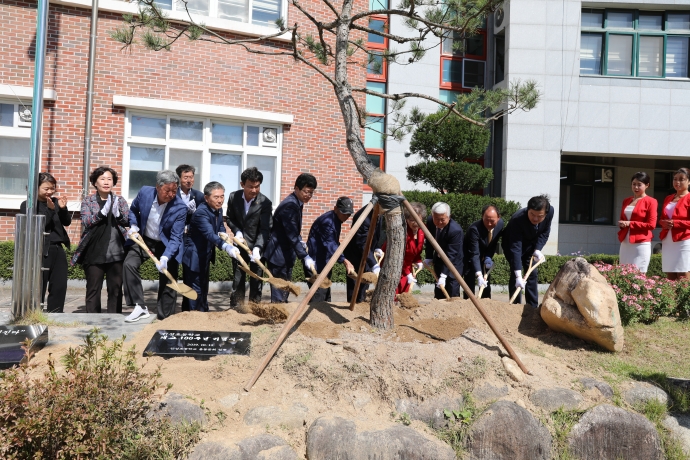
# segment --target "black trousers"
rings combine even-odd
[[[468,286],[471,292],[475,293],[476,282],[477,278],[476,277],[476,273],[472,272],[469,272],[464,274],[463,278]],[[491,299],[491,274],[487,279],[487,285],[483,290],[481,298],[486,298]],[[463,293],[464,300],[469,298],[466,293]]]
[[[143,289],[139,269],[142,263],[149,258],[142,248],[137,245],[132,245],[127,251],[124,263],[124,294],[127,305],[132,307],[137,304],[141,306],[145,305]],[[165,274],[160,273],[158,290],[157,303],[158,319],[164,319],[173,314],[176,306],[177,292],[168,286],[169,281]],[[143,235],[144,241],[149,248],[157,258],[161,257],[165,250],[164,244],[160,241],[155,241]],[[175,278],[178,272],[179,264],[176,259],[172,258],[168,260],[168,270]]]
[[[526,288],[520,292],[516,299],[516,303],[521,304],[522,302],[522,292],[525,291],[525,296],[526,304],[536,308],[539,306],[538,293],[538,268],[533,270],[526,282]],[[511,267],[509,285],[509,294],[511,298],[516,289],[515,284],[516,279],[513,267]],[[521,261],[523,265],[522,269],[523,277],[529,266],[529,260],[532,254],[531,251],[528,258]]]
[[[63,245],[51,243],[47,251],[47,255],[44,255],[41,267],[49,269],[42,272],[42,289],[41,298],[44,302],[46,291],[48,291],[47,306],[47,311],[50,312],[60,313],[64,312],[64,306],[67,289],[68,267]]]
[[[101,294],[104,275],[106,277],[107,301],[107,313],[122,313],[122,305],[123,295],[122,291],[123,281],[123,261],[116,262],[88,265],[84,267],[86,282],[86,295],[85,299],[86,309],[87,313],[101,313]]]
[[[248,275],[239,268],[238,260],[232,259],[233,274],[234,274],[230,304],[231,307],[236,307],[245,302],[246,279]],[[249,301],[257,303],[261,302],[263,283],[255,278],[249,276]],[[249,254],[241,250],[241,256],[248,264],[251,271],[263,277],[263,272],[256,263],[251,262]]]
[[[203,272],[196,272],[191,270],[183,264],[183,283],[192,288],[196,292],[198,296],[196,300],[188,299],[187,297],[183,297],[182,306],[182,311],[199,311],[208,312],[208,297],[210,261],[206,266]]]
[[[447,292],[451,298],[460,296],[460,284],[456,279],[449,277],[446,278],[445,288]],[[445,296],[440,288],[436,287],[434,289],[434,299],[445,299]]]
[[[271,273],[274,277],[283,279],[288,281],[292,281],[292,267],[272,265],[274,264],[267,262],[266,267]],[[271,284],[271,303],[287,303],[289,294],[289,291],[277,288]]]
[[[351,302],[354,291],[356,280],[349,277],[346,278],[346,288],[347,302]],[[358,292],[356,302],[358,303],[366,301],[366,293],[369,288],[369,284],[361,283]]]

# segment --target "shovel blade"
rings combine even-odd
[[[198,295],[196,291],[195,291],[190,287],[182,283],[171,283],[167,285],[167,286],[184,296],[192,300],[197,300]]]

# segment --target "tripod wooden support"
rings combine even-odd
[[[450,261],[445,253],[429,231],[422,220],[416,213],[408,201],[404,199],[403,204],[408,211],[423,231],[426,237],[430,242],[438,255],[443,261],[454,276],[479,312],[514,361],[517,363],[521,370],[527,374],[531,374],[519,358],[510,345],[500,333],[497,327],[481,305],[473,293],[469,288],[455,267]]]
[[[374,205],[371,201],[365,208],[360,217],[352,226],[346,237],[335,252],[310,289],[293,313],[287,319],[283,329],[271,348],[262,360],[259,366],[244,387],[245,391],[250,391],[253,386],[260,376],[285,339],[292,328],[301,317],[308,306],[309,302],[335,264],[347,245],[354,236],[356,232],[363,223]]]
[[[367,257],[370,251],[380,210],[378,203],[373,210],[371,221],[363,254],[358,268],[357,277],[349,308],[353,312],[354,307],[357,300],[358,294],[366,264]]]

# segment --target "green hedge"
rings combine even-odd
[[[217,250],[216,255],[216,263],[211,265],[210,274],[210,281],[227,281],[232,280],[232,267],[229,256],[223,251]],[[572,256],[546,256],[546,262],[539,267],[539,284],[550,284],[559,270]],[[12,279],[12,273],[14,250],[14,244],[11,240],[6,242],[0,242],[0,278],[7,280]],[[492,285],[507,285],[509,278],[509,269],[507,261],[503,255],[495,255],[494,260],[495,266],[492,272]],[[589,263],[600,262],[611,264],[618,264],[618,255],[598,254],[583,256]],[[147,260],[141,267],[142,280],[158,280],[158,272],[151,260]],[[661,268],[661,254],[654,254],[651,258],[647,274],[651,275],[665,276]],[[339,283],[344,283],[347,278],[343,264],[335,264],[332,280]],[[68,278],[75,280],[84,280],[84,273],[82,267],[78,265],[68,269]],[[305,280],[301,262],[297,261],[293,270],[293,282],[301,282]],[[418,275],[419,284],[429,284],[433,282],[433,278],[429,272],[425,270]],[[72,256],[75,246],[66,252],[68,261]],[[182,276],[182,270],[180,265],[179,280]]]

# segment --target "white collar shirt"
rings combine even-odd
[[[161,241],[160,234],[160,223],[165,210],[168,203],[160,204],[158,202],[157,196],[152,205],[148,218],[145,231],[145,236],[157,241]]]
[[[190,199],[191,193],[191,188],[189,192],[190,193],[185,193],[180,187],[180,193],[182,200],[186,203],[184,204],[188,204]]]
[[[255,198],[248,201],[247,201],[244,193],[243,192],[242,199],[243,197],[244,211],[245,215],[247,214],[250,207]]]

